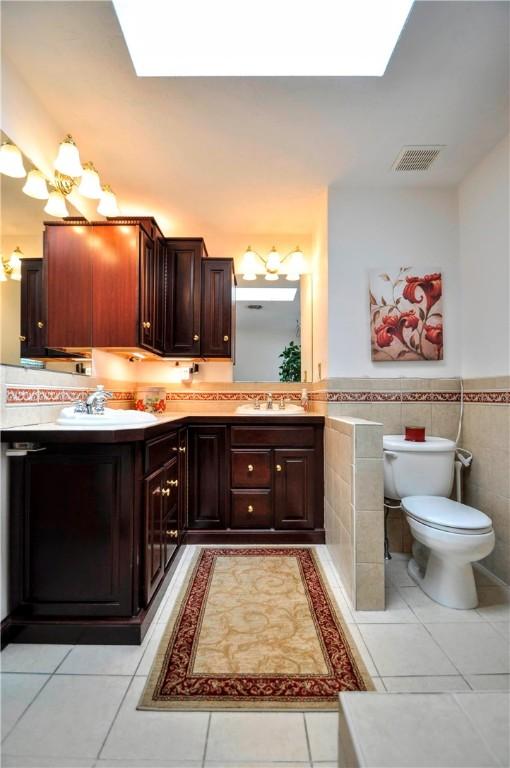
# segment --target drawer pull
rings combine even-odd
[[[171,538],[178,538],[178,530],[166,530],[166,535],[167,535]]]
[[[223,340],[224,342],[228,342],[229,341],[229,337],[228,335],[224,335]]]
[[[254,507],[252,505],[248,505],[247,512],[248,514],[252,514],[254,511]]]
[[[152,493],[153,495],[160,494],[161,492],[161,488],[158,487],[154,489]]]
[[[22,335],[19,336],[19,341],[21,342],[25,342],[26,340],[26,336]]]
[[[172,449],[173,452],[177,452],[178,450],[179,449],[175,446],[173,446]]]
[[[253,472],[254,468],[255,467],[251,464],[248,464],[248,467],[247,468],[249,473]]]
[[[151,325],[151,323],[147,321],[144,321],[142,324],[143,328],[146,329],[150,329]]]
[[[279,464],[276,465],[276,470],[277,472],[281,472],[282,470],[282,466]]]
[[[186,447],[184,446],[179,446],[179,449],[178,447],[179,452],[184,453],[186,452]]]
[[[165,496],[169,496],[170,494],[170,490],[169,488],[167,489],[162,489],[161,493]]]
[[[44,327],[44,322],[40,321],[37,322],[37,326],[40,330],[41,329]]]
[[[167,480],[167,484],[173,487],[177,487],[178,485],[178,480]]]
[[[199,341],[199,336],[198,334],[194,334],[193,337],[193,341]]]

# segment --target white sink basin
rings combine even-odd
[[[76,413],[73,406],[63,408],[57,421],[57,425],[80,428],[91,428],[98,429],[119,426],[117,427],[141,426],[154,423],[158,420],[153,414],[135,410],[126,410],[105,408],[103,414]]]
[[[279,416],[303,414],[305,412],[303,407],[299,405],[285,403],[285,409],[280,409],[277,403],[273,403],[273,409],[269,410],[268,411],[266,403],[262,403],[260,409],[256,409],[252,404],[247,404],[236,407],[236,413],[242,415],[267,416]]]

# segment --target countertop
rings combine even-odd
[[[119,443],[144,441],[161,435],[168,431],[168,427],[176,427],[198,424],[261,425],[265,426],[276,425],[297,425],[305,423],[316,425],[324,425],[324,416],[312,413],[289,415],[243,415],[230,411],[210,413],[212,412],[178,412],[157,417],[157,422],[145,425],[105,427],[104,429],[61,426],[54,422],[5,428],[1,432],[1,442],[17,442],[21,441],[75,443]]]

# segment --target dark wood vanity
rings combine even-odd
[[[178,557],[181,543],[324,543],[323,508],[323,416],[185,416],[143,428],[82,431],[20,428],[2,431],[2,442],[36,442],[38,449],[10,459],[10,614],[3,627],[3,641],[139,644],[155,613]]]

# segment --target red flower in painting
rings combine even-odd
[[[403,297],[411,303],[421,303],[422,297],[417,297],[416,290],[420,287],[426,299],[426,310],[428,314],[430,309],[438,300],[442,294],[442,286],[441,273],[433,273],[422,277],[412,276],[406,276],[406,284],[403,290]]]
[[[378,346],[382,348],[390,346],[394,338],[396,338],[407,346],[403,334],[405,328],[416,329],[419,322],[414,310],[410,310],[396,315],[388,315],[384,316],[380,325],[375,328],[376,337]]]
[[[424,324],[425,336],[426,340],[435,345],[442,348],[443,342],[443,325],[440,323],[436,325],[428,324]]]

